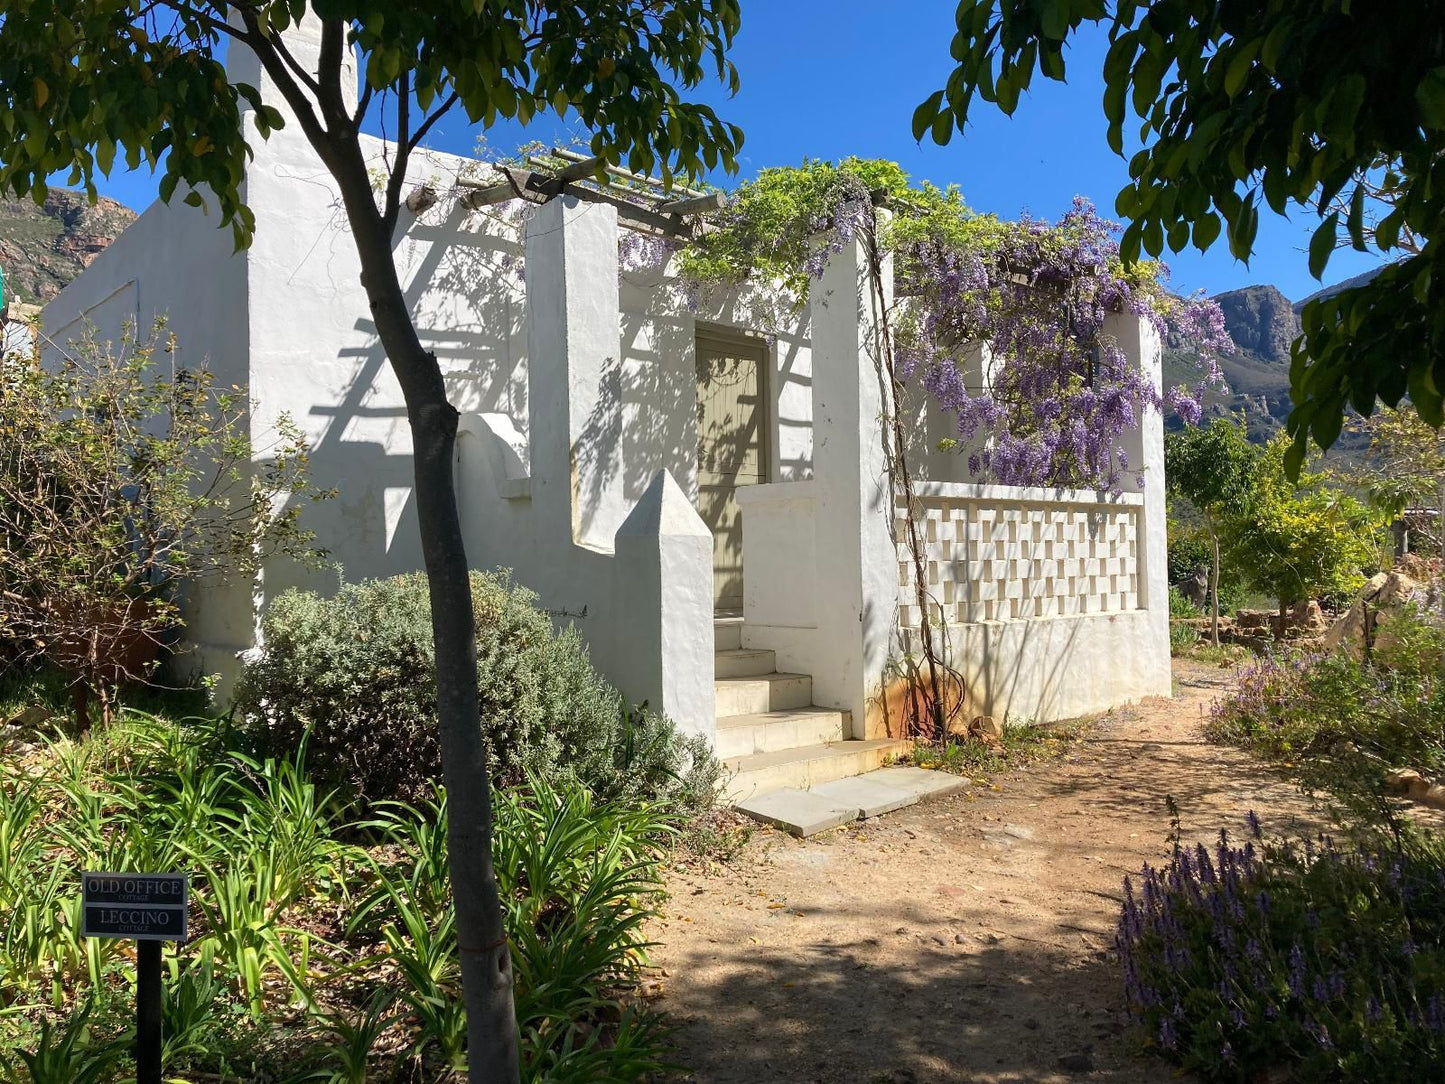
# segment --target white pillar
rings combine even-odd
[[[258,89],[264,103],[277,109],[290,120],[286,129],[300,132],[292,111],[272,79],[262,68],[259,60],[249,48],[233,40],[228,46],[226,65],[227,74],[233,82],[245,83]],[[288,52],[305,71],[313,74],[319,69],[323,23],[309,10],[300,20],[283,31],[281,36]],[[343,107],[350,113],[355,113],[359,99],[359,83],[355,50],[344,45],[340,78],[340,87]],[[240,105],[243,112],[251,111],[251,106],[243,100]],[[239,16],[232,14],[229,21],[236,25],[240,24]]]
[[[1145,497],[1138,524],[1138,599],[1140,608],[1148,611],[1150,632],[1147,656],[1129,662],[1140,670],[1157,695],[1171,694],[1167,566],[1167,528],[1163,420],[1161,410],[1145,409],[1138,428],[1123,435],[1121,444],[1128,458],[1128,468],[1120,481],[1126,491],[1133,491],[1138,476],[1142,474],[1144,485],[1138,491]],[[1156,392],[1162,391],[1162,347],[1159,333],[1146,318],[1125,313],[1108,316],[1103,333],[1115,341],[1132,367],[1147,374]]]
[[[538,208],[527,224],[525,244],[528,337],[529,425],[533,505],[540,545],[577,544],[605,552],[611,550],[615,533],[628,512],[622,478],[620,329],[617,263],[617,220],[615,208],[561,196]]]
[[[816,615],[820,647],[813,675],[815,704],[851,711],[854,737],[884,737],[884,722],[880,699],[884,665],[896,642],[898,563],[891,527],[894,511],[886,467],[884,417],[893,408],[877,353],[879,313],[892,297],[892,261],[885,262],[882,278],[883,297],[876,294],[863,241],[855,241],[829,259],[821,280],[813,285],[811,295],[816,552],[818,593]]]
[[[614,652],[614,678],[634,701],[644,699],[675,722],[684,733],[704,735],[711,744],[715,733],[712,534],[683,490],[666,470],[659,470],[616,535],[612,610],[617,626],[613,634],[628,639],[626,652]]]

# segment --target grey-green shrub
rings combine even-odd
[[[294,750],[308,732],[308,763],[312,773],[347,786],[368,800],[424,797],[440,773],[429,602],[424,575],[415,573],[343,586],[333,598],[291,589],[271,602],[263,622],[263,647],[245,667],[235,697],[236,718],[261,754]],[[503,785],[520,782],[529,771],[545,779],[576,778],[602,797],[675,797],[694,804],[707,800],[715,788],[719,768],[703,740],[682,738],[668,721],[646,710],[629,711],[620,694],[595,671],[576,629],[555,632],[530,591],[501,574],[472,573],[471,584],[476,623],[480,718],[486,731],[494,778]]]

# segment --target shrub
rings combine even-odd
[[[422,800],[440,773],[430,613],[425,576],[418,573],[342,586],[334,598],[292,589],[271,602],[263,621],[263,646],[246,666],[237,688],[234,711],[262,755],[281,754],[308,738],[310,770],[321,778],[346,785],[368,799]],[[594,670],[576,629],[554,632],[547,616],[535,607],[535,595],[503,575],[472,573],[471,582],[476,628],[481,720],[486,730],[494,778],[505,785],[520,783],[529,772],[543,779],[577,778],[601,797],[675,797],[691,803],[706,801],[715,787],[718,767],[703,739],[682,739],[668,721],[644,709],[628,711],[620,695]]]
[[[1241,672],[1235,692],[1215,704],[1205,731],[1211,739],[1242,746],[1265,758],[1292,767],[1309,788],[1329,792],[1372,819],[1389,812],[1383,793],[1384,771],[1405,766],[1431,773],[1445,768],[1445,685],[1437,662],[1445,632],[1406,610],[1390,621],[1391,638],[1366,662],[1345,654],[1299,654],[1268,657]]]
[[[1435,1078],[1445,1056],[1445,852],[1436,838],[1410,837],[1403,850],[1341,847],[1325,836],[1298,844],[1260,842],[1257,820],[1249,814],[1254,839],[1233,847],[1223,831],[1215,848],[1178,849],[1164,870],[1145,866],[1138,889],[1127,878],[1117,941],[1128,1007],[1154,1048],[1184,1069],[1224,1082],[1272,1079],[1270,1069],[1287,1066],[1293,1079],[1312,1081],[1379,1081]]]
[[[0,408],[0,624],[18,658],[54,663],[75,680],[78,722],[87,726],[86,693],[97,693],[107,714],[112,686],[149,676],[164,633],[177,622],[176,593],[181,580],[194,586],[252,570],[272,552],[319,561],[311,535],[299,526],[299,498],[328,496],[308,487],[306,444],[283,416],[267,463],[255,462],[244,391],[216,388],[211,372],[175,365],[173,339],[163,337],[163,324],[144,342],[128,333],[119,344],[79,341],[57,366],[46,369],[35,359],[7,359]]]
[[[0,930],[0,1080],[114,1081],[133,1075],[126,1033],[133,1019],[132,964],[121,941],[79,939],[77,868],[189,868],[196,913],[191,940],[165,949],[170,972],[165,1019],[166,1069],[179,1080],[453,1081],[465,1055],[454,918],[446,870],[446,798],[440,791],[414,806],[385,802],[358,824],[355,805],[314,785],[300,748],[267,762],[241,755],[228,745],[235,732],[204,720],[183,724],[129,715],[81,742],[60,742],[23,763],[0,758],[0,822],[5,825]],[[577,782],[530,779],[495,796],[494,859],[513,955],[523,1080],[555,1084],[642,1080],[666,1067],[666,1031],[658,1017],[628,997],[640,977],[647,945],[643,928],[662,902],[659,856],[675,830],[666,808],[633,800],[599,801]]]

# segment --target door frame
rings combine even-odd
[[[724,350],[732,349],[745,350],[758,357],[756,416],[758,431],[759,481],[752,484],[765,484],[773,481],[773,423],[775,408],[772,396],[773,378],[773,350],[765,335],[739,327],[695,321],[693,336],[694,358],[694,396],[692,408],[695,424],[700,401],[697,393],[699,386],[696,376],[698,347],[704,342]],[[700,461],[695,460],[697,493],[694,506],[701,513],[701,478]],[[734,491],[744,487],[734,485]],[[743,577],[745,583],[746,573],[744,566]]]
[[[696,351],[699,340],[707,340],[717,345],[758,349],[761,355],[758,382],[759,449],[761,484],[774,482],[773,447],[773,429],[775,406],[772,393],[773,377],[773,352],[766,335],[744,328],[695,320],[693,337],[694,355],[694,387],[693,410],[695,420],[697,407],[696,384]]]

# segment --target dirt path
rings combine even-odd
[[[1135,1057],[1110,953],[1122,877],[1168,856],[1166,795],[1179,801],[1186,838],[1213,839],[1221,826],[1242,832],[1244,812],[1253,808],[1274,832],[1311,819],[1310,807],[1291,786],[1275,779],[1241,753],[1206,744],[1198,736],[1202,713],[1229,681],[1223,670],[1176,669],[1177,695],[1110,714],[1066,759],[999,778],[996,789],[981,787],[805,841],[761,831],[731,867],[713,875],[674,871],[666,920],[655,925],[656,962],[663,970],[661,1004],[680,1026],[678,1060],[693,1070],[681,1079],[713,1084],[946,1082],[1163,1081],[1175,1079],[1163,1063]]]

